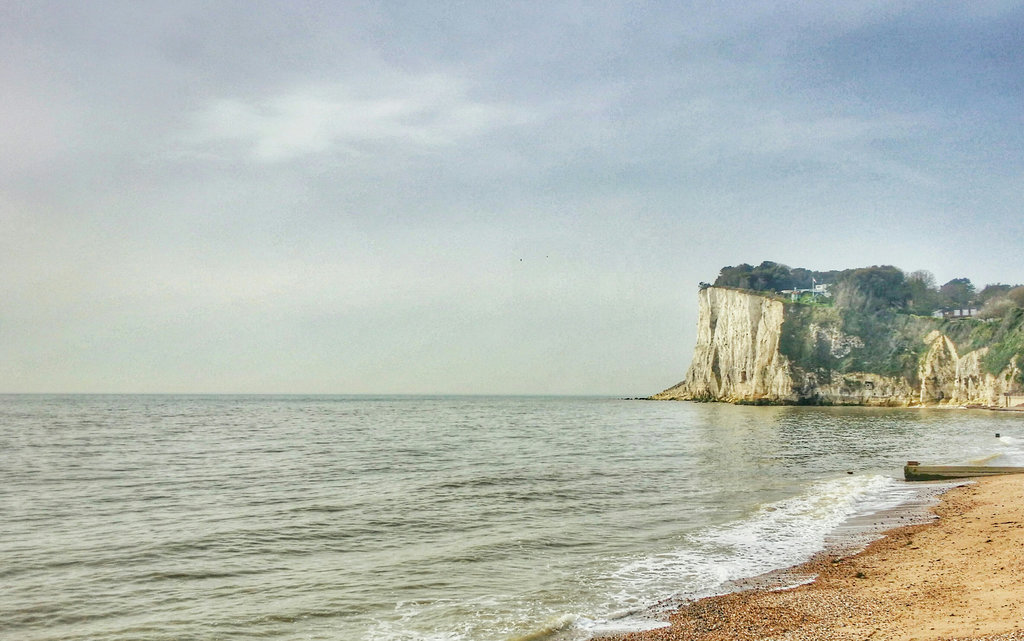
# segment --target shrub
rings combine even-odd
[[[1003,317],[1017,306],[1009,299],[1004,297],[989,299],[978,313],[978,318],[985,319],[998,319]]]
[[[1017,307],[1024,308],[1024,286],[1017,286],[1007,291],[1006,298],[1013,302]]]

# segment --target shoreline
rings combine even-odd
[[[680,607],[669,616],[670,626],[601,638],[606,640],[629,641],[717,641],[875,639],[912,641],[966,639],[1004,641],[1024,639],[1024,604],[1018,596],[1024,593],[1024,477],[988,477],[946,490],[932,511],[939,517],[927,523],[891,528],[861,551],[847,556],[827,550],[806,563],[787,570],[787,574],[815,576],[813,581],[787,589],[756,588],[698,600]]]
[[[886,402],[872,403],[846,403],[838,402],[816,403],[783,402],[765,399],[749,400],[702,399],[675,397],[659,397],[663,392],[646,397],[627,397],[622,400],[634,400],[664,402],[720,403],[737,406],[772,407],[860,407],[891,409],[904,409],[927,410],[931,409],[950,410],[981,410],[997,412],[1024,412],[1024,403],[1008,407],[993,405],[971,404],[954,404],[890,403]]]

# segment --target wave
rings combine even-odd
[[[661,625],[653,619],[657,614],[691,600],[734,591],[742,580],[793,567],[809,560],[828,545],[830,535],[853,518],[893,508],[911,501],[919,492],[894,478],[878,475],[859,475],[815,483],[798,496],[763,505],[748,517],[725,524],[705,528],[685,537],[681,545],[668,551],[635,559],[623,564],[607,577],[618,589],[609,597],[612,601],[645,609],[645,613],[631,612],[627,617],[635,620],[628,627]],[[590,623],[596,629],[606,627],[620,628],[619,614]],[[788,577],[793,585],[810,579],[806,577]]]

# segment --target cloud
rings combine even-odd
[[[354,155],[369,153],[377,143],[392,143],[427,148],[452,145],[463,139],[500,127],[522,123],[529,117],[525,112],[506,105],[475,100],[469,96],[466,83],[449,75],[436,73],[419,76],[392,76],[369,90],[356,86],[340,84],[301,88],[253,100],[219,99],[200,112],[194,139],[201,145],[233,143],[241,147],[253,160],[264,163],[283,162],[312,154],[343,153]]]
[[[839,149],[870,145],[877,142],[906,140],[933,132],[943,124],[941,118],[929,112],[893,112],[864,115],[836,113],[826,105],[796,105],[786,101],[769,101],[729,104],[719,97],[714,99],[704,98],[692,101],[673,115],[674,122],[665,124],[690,137],[692,154],[702,156],[711,153],[726,155],[794,155],[799,157],[829,155]]]
[[[136,390],[654,391],[679,379],[693,340],[693,284],[713,278],[721,265],[769,259],[823,269],[878,263],[934,269],[942,280],[968,274],[978,283],[1021,281],[1011,257],[1023,241],[1017,204],[1022,182],[1018,28],[1024,4],[994,0],[940,9],[913,0],[872,0],[840,6],[791,0],[731,4],[638,3],[459,4],[439,12],[434,3],[248,3],[187,1],[164,8],[39,2],[0,14],[0,76],[6,91],[0,115],[10,126],[0,136],[0,292],[7,303],[0,326],[0,390]]]

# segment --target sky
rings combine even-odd
[[[714,280],[721,266],[767,261],[820,270],[887,264],[933,272],[939,283],[966,276],[976,284],[1024,282],[1024,2],[634,2],[455,2],[63,1],[3,2],[0,17],[0,392],[147,393],[533,394],[650,395],[682,380],[693,352],[698,282]]]

